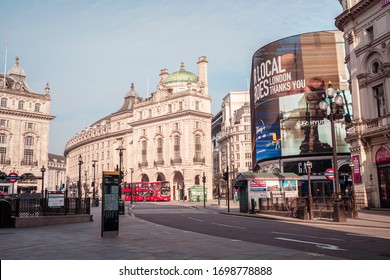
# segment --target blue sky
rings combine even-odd
[[[7,69],[13,66],[17,55],[20,59],[20,65],[26,72],[28,85],[36,92],[43,93],[46,81],[50,84],[52,101],[51,114],[57,117],[51,122],[49,152],[63,155],[65,143],[77,133],[101,118],[119,109],[132,82],[141,97],[148,97],[156,88],[160,69],[167,68],[170,73],[178,70],[181,61],[185,62],[186,70],[197,73],[197,58],[204,55],[208,57],[209,93],[212,99],[212,114],[218,113],[223,97],[230,91],[247,90],[250,77],[251,57],[256,50],[273,41],[296,34],[324,30],[335,30],[334,19],[343,11],[338,0],[313,1],[309,0],[235,0],[188,0],[184,1],[172,0],[119,0],[115,1],[37,0],[24,1],[17,0],[1,2],[0,31],[0,72],[4,72],[6,41],[8,43]]]

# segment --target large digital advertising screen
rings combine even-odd
[[[347,72],[344,63],[344,44],[342,33],[338,31],[324,31],[319,32],[296,35],[273,42],[257,50],[253,56],[252,64],[250,89],[252,120],[252,136],[253,146],[256,162],[274,158],[289,156],[326,154],[332,154],[331,125],[329,120],[319,107],[319,102],[325,99],[329,104],[329,99],[324,95],[330,81],[335,90],[339,89],[344,101],[344,112],[351,114],[351,96],[347,84]],[[344,118],[335,123],[336,144],[338,153],[349,153],[349,147],[345,140],[346,134]]]

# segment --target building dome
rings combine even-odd
[[[20,76],[25,77],[25,73],[24,69],[20,67],[19,63],[19,59],[17,56],[15,60],[15,65],[11,68],[10,69],[7,73],[7,75],[11,76],[15,75],[16,76]]]
[[[181,65],[180,70],[169,75],[165,78],[164,83],[164,84],[168,84],[182,82],[188,83],[186,82],[197,83],[198,81],[198,77],[194,74],[185,70],[184,67],[184,62],[182,62]]]
[[[134,84],[135,83],[131,83],[131,87],[130,91],[128,91],[125,97],[133,96],[137,97],[138,95],[139,94],[135,91]]]

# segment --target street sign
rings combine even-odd
[[[17,173],[13,172],[11,172],[11,174],[10,172],[6,178],[9,183],[13,183],[17,182],[20,178]]]
[[[325,175],[328,180],[334,180],[334,169],[332,168],[328,168],[327,170],[326,168]]]
[[[119,180],[119,172],[103,171],[102,205],[101,226],[101,237],[104,237],[104,235],[111,235],[111,236],[119,234],[119,195],[120,191]]]

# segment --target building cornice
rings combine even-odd
[[[110,138],[114,138],[123,137],[127,134],[131,134],[133,131],[132,127],[131,129],[128,129],[114,132],[89,138],[90,139],[83,140],[74,144],[70,145],[70,147],[66,148],[64,152],[64,154],[65,158],[66,158],[68,154],[74,150],[79,148],[85,145],[92,143]]]
[[[354,19],[359,16],[368,8],[369,8],[375,4],[379,3],[379,1],[375,0],[361,0],[360,2],[355,5],[350,9],[346,9],[343,13],[336,17],[335,22],[336,27],[340,30],[343,31],[346,24],[348,22]]]
[[[36,99],[48,101],[51,101],[51,96],[48,94],[43,94],[30,92],[24,91],[16,91],[12,89],[1,88],[0,94],[4,94],[11,95],[16,98],[18,97],[22,97]]]
[[[212,119],[212,114],[197,111],[189,110],[182,111],[176,112],[156,117],[135,121],[129,124],[133,127],[142,126],[143,126],[150,123],[154,123],[168,120],[173,119],[177,119],[181,117],[195,116],[196,117],[208,118]]]
[[[51,120],[55,119],[55,116],[54,116],[43,114],[28,112],[19,111],[15,110],[12,110],[4,108],[0,108],[0,114],[8,115],[13,116],[30,118],[35,119],[47,120]]]

